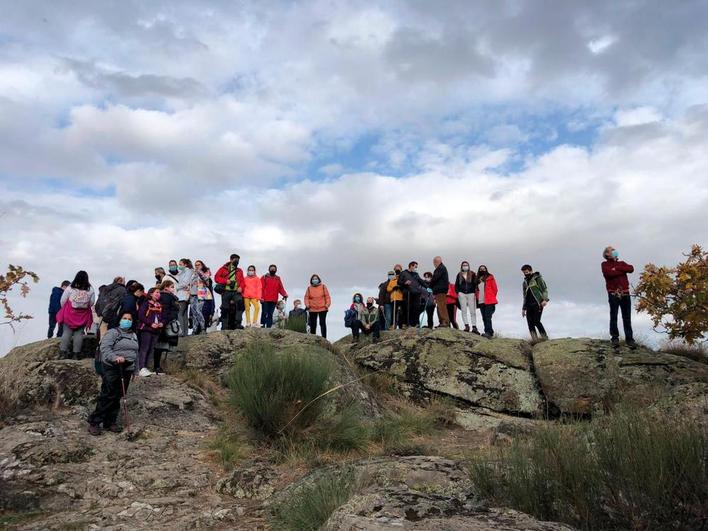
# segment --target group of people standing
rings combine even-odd
[[[156,285],[147,289],[138,281],[115,277],[112,284],[100,286],[97,297],[85,271],[79,271],[72,282],[65,281],[53,289],[50,297],[48,337],[53,337],[57,324],[61,358],[80,357],[85,331],[91,328],[99,334],[100,348],[97,354],[97,366],[102,374],[102,386],[95,410],[89,418],[89,432],[99,436],[104,430],[121,431],[116,423],[121,394],[125,393],[134,372],[143,377],[162,373],[161,362],[164,353],[176,348],[180,336],[205,332],[211,326],[215,311],[214,293],[221,295],[220,318],[222,330],[243,329],[243,313],[248,328],[282,326],[288,319],[306,322],[310,333],[317,334],[318,323],[322,337],[327,337],[327,317],[332,301],[328,288],[317,274],[312,275],[304,297],[304,304],[298,299],[289,315],[285,316],[285,305],[288,295],[273,263],[265,276],[257,277],[255,265],[248,266],[246,276],[239,266],[240,257],[233,253],[212,279],[211,270],[201,260],[171,260],[166,271],[163,267],[155,268]],[[357,292],[345,314],[345,326],[351,328],[354,342],[364,334],[379,340],[381,330],[415,327],[433,327],[433,316],[436,310],[440,327],[458,327],[457,310],[461,311],[465,331],[491,338],[495,335],[492,320],[498,300],[498,283],[485,265],[480,265],[474,273],[468,261],[463,261],[453,280],[440,256],[433,259],[433,271],[419,275],[417,262],[411,261],[406,270],[398,263],[379,286],[378,297],[364,297]],[[619,347],[618,313],[621,309],[626,342],[630,348],[636,348],[631,327],[631,303],[628,274],[633,272],[633,266],[619,259],[617,250],[610,246],[603,251],[602,272],[606,282],[610,311],[610,333],[612,344]],[[549,302],[548,289],[543,277],[527,264],[521,267],[524,278],[522,311],[533,339],[548,339],[541,320],[543,310]],[[477,329],[477,308],[483,321],[483,333]],[[147,368],[150,357],[153,361],[153,371]]]
[[[402,265],[396,264],[392,270],[388,272],[388,279],[379,285],[378,303],[380,308],[378,327],[385,330],[391,328],[424,327],[433,328],[433,316],[437,310],[439,328],[452,327],[458,329],[457,310],[460,309],[465,331],[480,335],[477,325],[477,310],[479,308],[484,328],[482,335],[489,338],[494,336],[492,319],[497,303],[498,286],[495,278],[483,264],[479,266],[476,273],[472,270],[468,261],[463,261],[457,274],[451,279],[448,270],[440,256],[433,259],[433,271],[424,272],[422,278],[418,272],[419,263],[411,261],[405,271]],[[548,298],[546,289],[543,300],[547,302]],[[353,333],[355,340],[358,335]]]

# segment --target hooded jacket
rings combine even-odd
[[[493,275],[489,274],[483,282],[480,278],[476,291],[476,299],[479,304],[480,299],[479,295],[480,291],[479,287],[484,283],[484,304],[489,305],[498,304],[497,294],[498,292],[498,287],[495,279]]]
[[[524,279],[522,287],[523,291],[523,309],[527,308],[528,297],[532,296],[536,303],[540,306],[543,301],[548,301],[548,291],[546,283],[539,272],[533,272],[528,279]]]
[[[304,298],[304,302],[305,306],[309,311],[314,313],[326,311],[328,310],[331,303],[331,299],[329,291],[325,284],[321,283],[316,286],[310,285],[307,289]]]
[[[234,278],[236,284],[233,290],[230,287],[230,282],[229,278],[232,271],[232,264],[229,261],[219,268],[213,280],[218,284],[226,286],[226,291],[235,291],[240,287],[243,291],[244,283],[243,269],[236,267]]]
[[[48,313],[52,314],[56,314],[61,308],[61,298],[63,294],[64,290],[60,287],[53,287],[50,298],[48,310]]]
[[[115,320],[117,314],[120,313],[121,304],[127,291],[126,287],[122,284],[114,282],[103,289],[100,293],[99,299],[96,305],[96,313],[101,317],[110,321]]]
[[[402,289],[398,285],[398,276],[389,281],[386,290],[390,297],[391,303],[396,302],[401,302],[404,298],[404,294]]]
[[[278,296],[287,297],[288,295],[279,276],[277,274],[272,276],[270,274],[266,274],[261,278],[262,284],[262,300],[266,302],[278,302]]]
[[[262,282],[260,278],[254,274],[253,276],[245,276],[243,282],[243,292],[242,294],[244,298],[262,300]]]
[[[115,364],[116,357],[121,356],[125,359],[127,363],[132,364],[134,369],[137,366],[136,361],[138,354],[138,339],[136,334],[131,331],[125,332],[118,328],[112,328],[101,338],[100,347],[101,359],[104,363]]]

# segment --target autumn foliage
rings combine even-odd
[[[20,296],[26,297],[30,290],[30,281],[37,283],[39,279],[38,275],[31,271],[24,270],[22,266],[16,266],[9,264],[6,274],[0,276],[0,304],[5,311],[4,321],[0,321],[0,325],[7,324],[11,326],[15,323],[32,318],[32,316],[20,313],[16,315],[10,306],[9,297],[10,293],[13,289],[18,288]]]
[[[641,274],[639,282],[634,291],[638,299],[637,310],[647,312],[652,320],[655,329],[666,332],[670,339],[682,339],[691,345],[706,340],[705,336],[708,331],[708,253],[698,245],[693,245],[685,260],[674,267],[657,266],[653,264],[647,264]]]

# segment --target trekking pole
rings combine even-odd
[[[123,408],[124,416],[124,425],[125,429],[129,429],[130,424],[129,423],[129,418],[128,414],[126,393],[124,380],[123,375],[123,364],[119,364],[120,378],[121,382],[122,396],[121,400]]]
[[[393,316],[392,320],[393,320],[392,328],[394,331],[397,327],[397,300],[394,299],[393,310]]]

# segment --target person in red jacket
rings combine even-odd
[[[493,275],[489,273],[486,265],[480,265],[478,269],[476,294],[477,306],[480,310],[484,325],[484,332],[482,335],[490,339],[493,337],[494,333],[492,325],[492,316],[498,303],[497,297],[498,289],[496,281]]]
[[[242,319],[244,308],[243,294],[244,281],[244,277],[242,269],[238,267],[240,256],[236,254],[232,254],[229,261],[220,268],[217,272],[214,280],[219,287],[216,291],[221,294],[221,312],[222,330],[242,329]]]
[[[611,342],[615,348],[619,348],[618,310],[621,310],[625,339],[627,346],[632,349],[636,349],[636,344],[633,338],[633,332],[631,322],[631,302],[628,273],[634,273],[634,266],[618,259],[619,252],[611,246],[604,248],[603,255],[605,261],[600,265],[606,284],[610,309],[610,328]]]
[[[262,286],[262,313],[261,322],[264,328],[271,328],[273,324],[273,316],[279,295],[287,301],[288,295],[279,276],[277,274],[277,267],[274,263],[269,266],[269,273],[261,278]]]
[[[456,312],[459,305],[459,296],[455,288],[455,283],[449,283],[446,301],[447,310],[450,324],[454,329],[460,329],[456,319]]]

